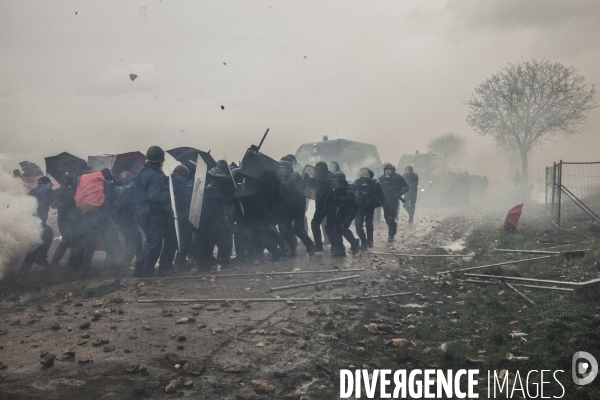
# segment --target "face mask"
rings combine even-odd
[[[392,170],[386,169],[384,172],[385,176],[390,176],[392,174]]]

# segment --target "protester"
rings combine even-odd
[[[393,242],[397,231],[397,223],[396,221],[399,204],[400,199],[404,199],[401,197],[409,191],[409,187],[408,185],[402,176],[396,173],[396,168],[390,163],[386,163],[383,165],[384,173],[379,179],[381,185],[385,196],[385,201],[383,205],[383,210],[385,222],[388,226],[388,242]]]
[[[413,222],[414,216],[417,198],[418,184],[418,176],[413,170],[413,166],[407,166],[404,173],[403,177],[409,187],[409,189],[405,196],[405,202],[403,206],[408,214],[408,224],[412,226]]]
[[[355,228],[361,242],[361,248],[365,249],[373,247],[373,221],[375,209],[382,206],[386,200],[380,183],[373,179],[374,173],[367,168],[361,168],[359,172],[359,178],[354,183],[356,194],[357,208],[357,212],[355,220]],[[366,226],[366,235],[365,233],[364,226]]]
[[[53,229],[47,225],[48,216],[51,203],[56,199],[56,192],[52,189],[53,184],[48,177],[43,176],[38,179],[38,186],[31,190],[28,194],[36,198],[38,205],[36,213],[37,217],[40,218],[42,225],[42,243],[38,245],[27,254],[21,266],[21,272],[24,273],[29,271],[34,263],[47,267],[51,266],[47,259],[48,257],[48,251],[52,243],[54,236]]]

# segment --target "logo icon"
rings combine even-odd
[[[583,351],[576,352],[572,359],[572,378],[575,384],[582,386],[591,383],[595,379],[598,374],[598,363],[594,356],[587,352]]]

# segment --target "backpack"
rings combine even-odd
[[[75,197],[75,201],[77,208],[81,210],[81,212],[85,214],[98,209],[106,209],[104,189],[105,179],[101,172],[95,172],[93,173],[82,175]]]

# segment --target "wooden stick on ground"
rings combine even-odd
[[[364,267],[359,269],[332,270],[310,271],[304,271],[282,272],[260,273],[233,274],[217,275],[194,275],[186,276],[164,277],[136,278],[134,279],[141,280],[164,279],[197,279],[210,277],[219,278],[226,278],[249,277],[291,275],[314,274],[333,273],[354,272],[365,271]]]
[[[285,302],[289,301],[298,302],[310,301],[329,302],[361,301],[368,300],[409,295],[415,294],[412,292],[404,292],[402,293],[396,293],[372,296],[358,297],[351,297],[347,298],[343,297],[321,298],[258,298],[236,299],[170,299],[138,300],[138,303],[150,304],[157,303],[205,303],[244,302]]]
[[[539,257],[526,259],[511,261],[500,263],[486,265],[459,269],[446,271],[437,272],[436,275],[444,275],[455,272],[459,272],[477,269],[492,267],[519,263],[531,261],[545,259],[555,257],[560,254],[555,254]]]
[[[439,257],[460,258],[465,258],[474,257],[475,254],[465,255],[451,255],[447,254],[439,255],[414,254],[395,253],[373,252],[372,253],[372,254],[379,255],[390,255],[408,257],[416,257],[414,258],[423,257]]]
[[[532,304],[535,305],[535,303],[530,299],[518,290],[515,287],[508,283],[505,284],[518,294],[524,298]]]
[[[560,281],[550,280],[544,280],[538,279],[517,277],[505,276],[490,275],[476,274],[465,274],[465,276],[482,278],[491,279],[510,280],[515,281],[529,282],[538,283],[543,283],[560,285],[573,286],[578,287],[582,285],[582,283],[576,282]]]
[[[495,249],[496,252],[515,253],[523,253],[544,254],[560,254],[560,252],[556,251],[536,250],[521,250],[501,249]]]
[[[297,284],[293,285],[279,287],[273,288],[269,288],[270,292],[289,289],[316,285],[324,283],[327,283],[340,281],[347,280],[360,277],[360,275],[353,275],[351,276],[344,277],[338,278],[325,280],[306,283]]]

